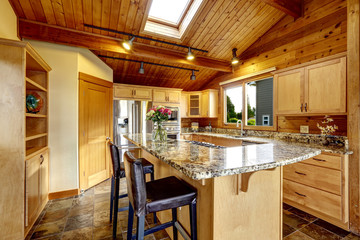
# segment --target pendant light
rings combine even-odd
[[[238,64],[239,63],[239,59],[236,55],[237,48],[234,48],[232,49],[233,57],[231,61],[231,64],[234,65]]]
[[[140,69],[139,67],[139,72],[140,74],[144,74],[144,66],[143,68],[144,62],[141,62]]]
[[[136,37],[132,37],[130,40],[126,41],[123,42],[122,45],[126,50],[131,50],[133,42],[135,38]]]
[[[195,72],[196,71],[192,70],[192,74],[190,78],[190,80],[196,80]]]
[[[189,46],[188,50],[187,57],[186,56],[187,60],[191,60],[190,61],[194,59],[195,57],[193,53],[192,54],[191,49]]]

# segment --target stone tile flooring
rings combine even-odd
[[[109,221],[109,212],[110,180],[108,180],[88,190],[81,195],[68,198],[49,201],[47,205],[26,238],[26,240],[34,239],[51,240],[58,240],[63,239],[67,240],[108,239],[112,239],[112,225]],[[360,240],[360,237],[354,235],[304,212],[290,206],[284,204],[283,219],[283,232],[284,240]],[[117,239],[121,240],[126,239],[127,217],[128,211],[118,213],[118,234]],[[144,240],[171,240],[164,229],[153,234],[146,236]],[[152,215],[149,215],[146,219],[146,227],[150,227],[154,226]],[[128,198],[119,199],[119,207],[128,206]],[[126,182],[121,180],[120,193],[126,193]]]

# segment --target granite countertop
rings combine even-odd
[[[322,152],[333,153],[348,155],[352,154],[353,152],[349,150],[344,147],[334,146],[330,145],[326,146],[315,143],[306,143],[298,141],[294,141],[294,139],[293,139],[289,141],[265,137],[252,136],[236,137],[234,137],[238,135],[232,134],[213,133],[211,132],[189,132],[185,133],[180,133],[183,135],[187,135],[191,134],[202,135],[206,136],[219,137],[233,139],[239,139],[244,141],[253,142],[273,143],[276,144],[288,144],[305,147],[316,148],[321,150]]]
[[[176,169],[192,179],[198,180],[255,171],[269,169],[301,161],[317,155],[321,153],[320,149],[297,145],[281,141],[265,142],[261,139],[257,138],[246,138],[246,140],[256,143],[251,145],[233,147],[217,148],[213,148],[197,145],[185,140],[169,140],[163,143],[155,142],[151,141],[151,134],[129,134],[123,136],[127,139],[148,152]]]

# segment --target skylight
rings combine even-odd
[[[153,0],[150,9],[149,14],[149,18],[156,20],[161,21],[175,25],[179,25],[182,19],[188,8],[191,1],[189,0]]]

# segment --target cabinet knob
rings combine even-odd
[[[302,113],[303,111],[303,104],[301,102],[301,106],[300,109]]]
[[[305,108],[305,112],[307,112],[307,103],[305,103],[304,110]]]

